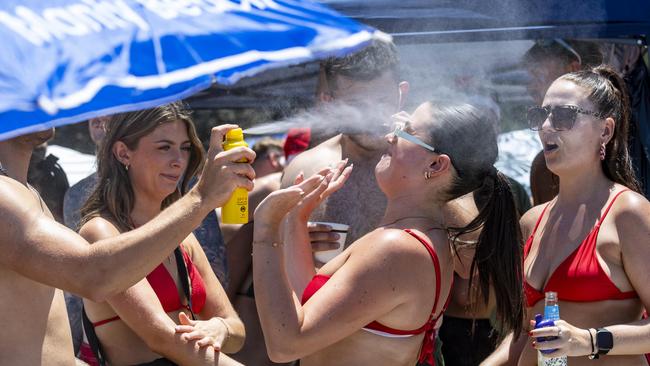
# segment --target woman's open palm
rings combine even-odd
[[[306,180],[300,177],[296,180],[296,184],[288,188],[275,191],[265,198],[258,206],[254,214],[254,219],[256,223],[277,228],[287,214],[291,211],[308,216],[319,203],[325,198],[342,187],[352,171],[352,166],[345,167],[345,160],[337,165],[337,167],[324,169]]]

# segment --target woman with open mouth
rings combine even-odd
[[[545,350],[547,359],[568,356],[569,365],[594,365],[592,359],[599,358],[598,364],[622,366],[647,364],[643,354],[650,351],[650,323],[642,318],[644,309],[650,308],[650,266],[650,203],[639,192],[627,148],[630,111],[624,82],[611,68],[602,66],[594,69],[569,73],[558,78],[548,89],[542,106],[531,108],[528,113],[529,126],[538,132],[544,147],[544,155],[548,168],[559,177],[559,193],[551,202],[532,208],[521,219],[523,231],[528,238],[524,250],[524,269],[528,319],[543,311],[545,292],[552,291],[558,294],[561,319],[553,326],[532,330],[529,337],[508,337],[494,355],[485,361],[485,365],[511,364],[518,359],[518,365],[537,365],[538,350]],[[557,337],[546,341],[540,341],[544,337]]]

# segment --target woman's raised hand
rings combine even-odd
[[[327,168],[306,179],[299,175],[296,181],[296,184],[288,188],[275,191],[265,198],[258,206],[254,213],[255,231],[258,232],[270,230],[274,235],[277,234],[279,227],[287,213],[291,212],[307,219],[315,207],[325,198],[342,187],[352,171],[352,166],[346,167],[347,160],[343,160],[334,168]]]
[[[325,176],[327,181],[327,185],[316,190],[306,195],[301,201],[297,203],[291,211],[292,217],[305,221],[307,221],[314,209],[324,200],[333,193],[342,188],[352,172],[353,165],[347,166],[348,159],[340,161],[334,168],[326,168],[317,173],[316,175]],[[297,181],[302,178],[299,174]]]
[[[199,194],[201,198],[213,208],[222,206],[227,202],[235,188],[240,187],[249,190],[253,190],[253,180],[255,177],[255,172],[251,165],[255,158],[255,154],[251,149],[244,147],[238,147],[227,151],[223,151],[222,143],[227,132],[239,126],[236,125],[223,125],[212,128],[210,143],[202,173],[196,185],[191,191]]]

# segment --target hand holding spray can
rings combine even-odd
[[[223,223],[228,224],[244,224],[248,223],[248,192],[245,188],[238,187],[234,191],[227,203],[221,208],[221,218]],[[237,128],[227,132],[226,139],[223,144],[223,149],[226,151],[238,147],[248,147],[248,144],[244,141],[242,128]],[[247,162],[246,160],[237,162]]]

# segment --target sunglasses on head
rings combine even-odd
[[[552,128],[557,131],[561,131],[570,130],[574,125],[578,113],[594,116],[598,118],[606,118],[599,113],[582,109],[582,108],[572,105],[562,105],[548,106],[536,106],[528,108],[527,119],[530,129],[534,131],[539,131],[548,117],[550,121]]]

